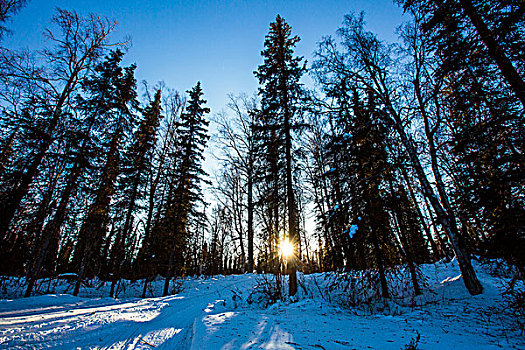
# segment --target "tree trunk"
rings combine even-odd
[[[286,182],[287,200],[288,222],[288,231],[289,239],[294,248],[293,253],[290,258],[288,263],[289,269],[289,295],[294,296],[297,291],[297,274],[296,249],[299,240],[297,226],[297,215],[296,210],[297,210],[293,188],[292,176],[291,151],[292,147],[290,125],[290,117],[287,108],[285,108],[285,119],[284,123],[286,162]]]
[[[460,240],[456,224],[451,221],[449,214],[445,210],[435,195],[430,183],[427,178],[417,155],[417,152],[413,144],[412,140],[408,138],[402,126],[401,120],[397,114],[393,111],[394,125],[403,143],[408,154],[422,188],[424,194],[428,199],[437,216],[437,220],[444,229],[454,250],[465,285],[471,295],[476,295],[482,293],[483,289],[471,264],[470,259],[463,244]]]
[[[400,249],[406,259],[410,274],[415,295],[421,295],[421,289],[417,278],[417,274],[413,257],[405,226],[404,228],[400,222],[399,216],[404,214],[399,214],[394,211],[393,214],[393,219],[395,227],[399,235],[401,245]],[[390,189],[391,193],[394,193],[392,184],[390,184]]]
[[[113,135],[107,156],[107,160],[103,170],[99,187],[96,192],[95,198],[82,225],[79,233],[79,237],[75,251],[75,255],[80,255],[80,271],[77,283],[78,289],[85,274],[89,256],[89,263],[93,265],[93,260],[92,253],[98,251],[102,240],[105,235],[109,216],[109,207],[114,188],[114,183],[118,175],[118,172],[120,156],[118,147],[122,131],[122,125]],[[76,285],[75,290],[78,290]]]
[[[168,267],[165,280],[164,283],[163,292],[162,296],[167,296],[169,292],[169,284],[173,274],[173,269],[175,252],[176,246],[175,242],[174,242],[170,251],[170,254],[168,262]]]
[[[1,203],[0,212],[0,237],[5,236],[8,230],[12,220],[16,212],[19,208],[22,200],[28,192],[31,184],[33,180],[38,173],[38,169],[42,162],[47,152],[54,141],[53,134],[58,124],[62,112],[62,108],[65,102],[78,82],[77,77],[81,70],[79,67],[75,67],[68,79],[55,105],[52,110],[52,116],[47,129],[45,132],[46,134],[41,143],[31,164],[22,176],[19,186],[12,190],[8,196],[9,198],[5,203]]]
[[[147,291],[147,287],[149,282],[148,276],[146,276],[146,278],[144,280],[144,284],[142,294],[141,296],[143,299],[146,298]]]
[[[77,296],[79,292],[81,285],[83,281],[85,269],[86,264],[88,255],[88,249],[85,249],[81,260],[80,263],[80,267],[75,286],[73,293],[73,296]]]
[[[388,287],[386,279],[385,270],[385,266],[383,256],[380,247],[376,231],[371,225],[369,225],[374,252],[376,259],[379,275],[380,276],[381,294],[383,298],[389,298],[389,294]]]
[[[248,248],[247,246],[248,254],[248,272],[252,273],[254,269],[254,259],[253,255],[254,241],[254,229],[253,225],[254,217],[253,189],[253,170],[252,161],[250,160],[249,170],[247,176],[248,176],[247,187],[247,209],[248,213],[247,224],[248,225],[247,232],[247,238]],[[251,157],[251,154],[248,156]]]
[[[124,226],[123,231],[123,239],[124,241],[130,236],[132,223],[133,212],[135,208],[136,201],[138,190],[140,179],[140,174],[136,174],[133,180],[132,188],[132,192],[128,203]]]
[[[181,219],[179,215],[180,213],[176,211],[173,224],[174,225],[173,232],[173,240],[172,245],[170,250],[170,254],[168,259],[168,263],[165,281],[163,291],[163,296],[167,296],[169,292],[169,285],[170,281],[173,276],[175,259],[175,255],[177,247],[177,237],[180,233],[180,225]]]
[[[424,216],[418,203],[413,189],[410,183],[410,180],[406,171],[403,165],[400,166],[402,174],[407,186],[410,198],[414,204],[415,209],[428,241],[429,241],[433,253],[432,256],[436,262],[440,257],[440,253],[438,249],[437,245],[432,236],[429,226],[426,224]]]
[[[433,96],[435,102],[436,112],[436,124],[431,131],[429,117],[421,93],[419,81],[419,76],[417,76],[414,82],[415,91],[418,104],[424,124],[424,129],[428,144],[432,171],[436,184],[436,189],[437,189],[441,204],[444,210],[448,215],[449,220],[457,229],[456,218],[454,211],[450,204],[449,197],[447,193],[439,167],[436,147],[434,137],[435,131],[439,127],[440,119],[440,106],[437,99],[437,96]],[[457,232],[460,236],[461,232],[457,231]]]
[[[26,290],[26,296],[30,296],[34,283],[33,279],[38,279],[40,272],[45,260],[48,256],[48,252],[50,247],[58,246],[59,237],[60,233],[60,229],[65,219],[66,211],[71,196],[76,185],[82,169],[83,154],[86,144],[85,140],[77,157],[72,169],[65,188],[61,196],[60,202],[53,218],[45,226],[42,233],[42,241],[40,249],[38,249],[35,259],[35,264],[33,272],[29,279],[30,280],[30,284]]]
[[[488,49],[489,56],[493,59],[504,77],[507,81],[519,100],[525,109],[525,83],[520,75],[515,68],[512,63],[496,40],[494,35],[488,27],[479,13],[470,0],[458,0],[464,12],[468,16],[475,28],[482,41]]]
[[[26,297],[30,296],[36,279],[38,279],[44,256],[41,254],[41,250],[47,248],[49,241],[46,237],[37,235],[37,233],[41,231],[45,218],[46,218],[50,201],[54,188],[54,184],[44,196],[39,208],[35,214],[35,219],[32,224],[33,228],[29,230],[33,232],[35,243],[35,249],[31,255],[35,256],[36,260],[29,260],[27,272],[27,278],[29,282],[24,295]]]

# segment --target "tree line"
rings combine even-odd
[[[37,52],[0,48],[0,93],[2,109],[0,155],[0,274],[26,276],[26,296],[31,295],[38,278],[75,273],[75,296],[84,281],[96,276],[110,283],[113,297],[121,279],[144,279],[144,297],[149,283],[158,275],[165,277],[164,295],[169,293],[170,279],[180,275],[258,272],[289,274],[289,296],[297,293],[297,272],[372,270],[378,273],[377,287],[382,297],[390,297],[387,271],[406,265],[415,294],[422,293],[416,265],[456,257],[467,291],[476,295],[483,291],[470,260],[474,258],[503,258],[523,272],[525,243],[524,168],[524,5],[516,1],[410,0],[398,1],[410,20],[398,29],[399,41],[387,44],[367,29],[363,13],[346,15],[338,33],[320,40],[311,65],[293,52],[300,39],[280,15],[271,24],[261,53],[262,62],[254,74],[260,85],[256,95],[231,96],[226,109],[212,117],[218,131],[213,143],[220,167],[214,178],[212,206],[206,202],[202,184],[212,184],[202,165],[208,141],[209,114],[200,82],[183,95],[159,83],[152,87],[144,82],[141,98],[134,74],[136,65],[122,66],[126,42],[111,42],[116,23],[98,15],[82,16],[72,11],[58,10],[45,34],[51,45]],[[2,24],[26,2],[11,1],[0,14]],[[300,83],[307,73],[316,81],[311,88]],[[294,247],[292,256],[283,256],[284,241]],[[8,29],[1,25],[0,36]]]

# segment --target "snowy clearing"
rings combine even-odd
[[[412,299],[411,304],[390,308],[388,312],[367,314],[339,307],[336,302],[328,303],[316,286],[327,280],[324,274],[304,275],[299,302],[279,302],[268,307],[249,302],[249,296],[260,280],[259,276],[252,274],[185,279],[182,292],[172,296],[142,299],[130,297],[119,299],[92,297],[107,292],[110,284],[94,289],[84,288],[80,294],[91,298],[57,294],[7,300],[0,300],[0,348],[21,349],[308,349],[401,349],[420,333],[418,348],[423,349],[525,349],[525,337],[520,333],[516,320],[506,308],[502,293],[506,279],[490,276],[485,267],[477,266],[485,291],[482,295],[472,297],[466,292],[455,263],[441,263],[421,267],[429,286],[423,296]],[[127,286],[125,295],[140,294],[141,282]],[[152,283],[160,287],[162,281]]]

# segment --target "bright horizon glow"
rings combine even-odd
[[[281,241],[279,249],[280,254],[283,258],[287,260],[294,255],[294,245],[287,239],[289,238],[285,238],[285,239]]]

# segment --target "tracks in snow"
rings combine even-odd
[[[28,299],[19,299],[9,302],[21,304],[13,310],[13,305],[10,305],[9,311],[3,312],[0,304],[0,348],[19,349],[75,348],[104,349],[192,349],[197,321],[206,313],[212,312],[219,303],[231,294],[231,289],[236,287],[236,283],[216,283],[212,281],[202,281],[198,285],[178,295],[159,298],[128,300],[123,302],[106,298],[98,300],[76,299],[72,302],[70,298],[63,296],[68,302],[50,307],[43,307],[35,302],[47,296]],[[61,297],[54,297],[59,304]]]

